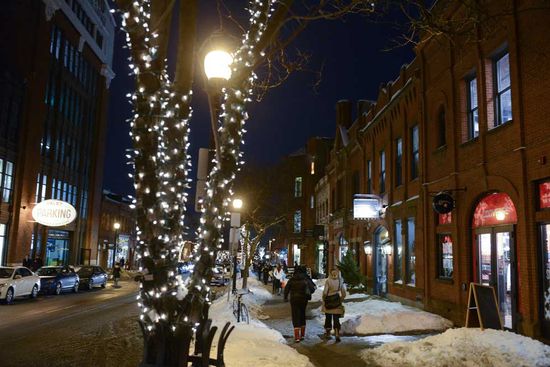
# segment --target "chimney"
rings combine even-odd
[[[336,121],[337,125],[340,125],[347,129],[351,126],[352,122],[352,103],[348,100],[339,100],[336,105]]]
[[[369,111],[372,106],[374,102],[373,101],[365,100],[358,100],[357,103],[357,118],[359,118],[364,114],[365,114]]]

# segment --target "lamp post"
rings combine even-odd
[[[237,262],[237,256],[239,236],[240,220],[240,211],[243,205],[243,201],[238,198],[234,198],[232,205],[234,210],[231,214],[230,244],[233,262],[232,287],[232,292],[236,292]]]
[[[366,284],[368,290],[368,268],[369,258],[372,254],[373,249],[372,246],[371,242],[367,240],[368,241],[364,241],[364,252],[366,256],[365,268],[366,274]]]
[[[114,231],[115,229],[115,234],[114,247],[112,263],[112,268],[114,269],[116,257],[117,250],[118,232],[121,226],[119,222],[115,222],[113,225]]]

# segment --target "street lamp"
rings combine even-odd
[[[115,231],[114,251],[113,254],[112,267],[114,270],[116,256],[117,250],[118,232],[121,226],[122,225],[118,222],[114,222],[113,227]]]
[[[231,218],[230,225],[231,223],[230,234],[230,243],[233,261],[232,287],[232,291],[236,293],[237,259],[237,254],[239,237],[240,219],[240,211],[243,206],[243,202],[240,198],[235,198],[232,203],[233,209],[234,210],[231,214]]]
[[[220,104],[220,97],[222,89],[227,82],[231,77],[232,72],[230,66],[233,61],[233,59],[230,53],[218,47],[218,44],[211,44],[212,49],[208,52],[206,54],[204,58],[204,70],[207,81],[206,84],[206,90],[208,97],[211,120],[212,136],[216,151],[216,155],[217,161],[219,161],[220,151],[219,143],[217,134],[218,126],[218,120]],[[217,37],[215,34],[211,38]],[[211,39],[209,42],[213,42]]]

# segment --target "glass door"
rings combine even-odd
[[[374,256],[373,262],[374,266],[374,280],[375,282],[374,293],[378,295],[383,296],[387,293],[387,280],[388,260],[387,255],[385,250],[385,246],[388,240],[388,234],[386,228],[381,228],[376,232],[374,237],[375,243],[375,248],[373,252]]]
[[[479,283],[485,285],[494,287],[497,295],[501,316],[504,327],[513,329],[514,322],[513,317],[515,310],[515,286],[514,288],[515,275],[513,271],[513,227],[509,226],[502,227],[481,228],[476,231],[477,235],[478,255],[478,269]]]
[[[539,224],[539,235],[542,265],[541,268],[541,292],[540,296],[541,302],[541,315],[542,333],[545,338],[550,338],[550,223]]]

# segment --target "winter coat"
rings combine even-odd
[[[311,295],[314,291],[314,289],[311,289],[309,284],[307,278],[306,274],[301,273],[295,274],[287,283],[284,290],[284,299],[287,300],[290,294],[290,302],[297,302],[301,301],[306,302],[309,300],[306,290],[308,287]]]
[[[113,278],[120,278],[121,274],[121,269],[119,265],[115,265],[115,267],[113,269]]]
[[[344,315],[345,309],[343,305],[343,301],[346,296],[346,288],[341,278],[337,276],[330,275],[326,280],[325,285],[323,292],[323,304],[321,312],[328,314],[335,314]],[[339,293],[340,293],[340,299],[342,300],[342,304],[338,307],[333,309],[329,309],[325,308],[324,299],[325,296],[333,295]]]
[[[285,278],[285,274],[283,270],[284,269],[278,270],[276,267],[273,271],[273,274],[274,278],[281,281],[282,280]]]

